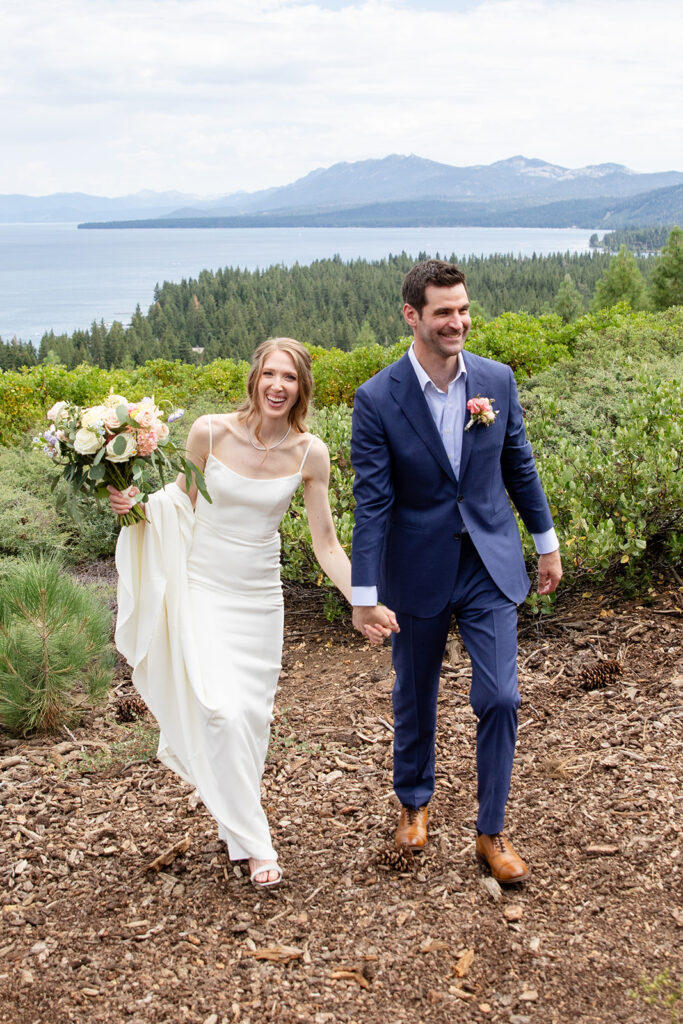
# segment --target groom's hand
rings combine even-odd
[[[399,627],[394,612],[383,606],[354,606],[352,616],[352,621],[355,628],[373,644],[379,644],[393,632],[399,632]]]
[[[555,591],[562,577],[562,569],[559,548],[554,551],[546,554],[540,554],[538,561],[538,586],[537,591],[539,595],[549,594]]]

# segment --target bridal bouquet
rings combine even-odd
[[[138,402],[130,402],[123,396],[110,393],[100,405],[82,407],[67,401],[57,401],[46,415],[52,426],[34,439],[34,447],[42,450],[55,462],[63,466],[62,478],[66,482],[68,496],[77,491],[99,499],[108,497],[107,486],[111,485],[122,492],[134,485],[140,493],[130,499],[134,503],[131,511],[118,517],[119,525],[130,525],[145,519],[143,505],[156,486],[153,471],[160,477],[163,485],[166,476],[184,473],[188,489],[195,483],[205,498],[210,501],[200,469],[187,459],[170,438],[168,424],[182,417],[183,410],[176,411],[164,422],[164,414],[152,398],[144,398]]]

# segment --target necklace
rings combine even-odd
[[[246,431],[249,442],[254,449],[260,451],[269,451],[277,447],[285,441],[291,432],[291,422],[287,431],[277,442],[270,446],[260,446],[254,443],[253,441],[248,427],[246,427]]]

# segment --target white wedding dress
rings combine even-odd
[[[195,788],[218,824],[219,836],[227,842],[230,859],[277,860],[260,797],[260,785],[269,739],[273,702],[281,665],[283,633],[283,602],[279,568],[280,542],[278,526],[299,484],[311,441],[296,474],[273,479],[246,478],[230,469],[210,452],[204,473],[212,504],[198,495],[195,513],[185,493],[173,483],[150,497],[147,507],[148,522],[121,529],[115,556],[119,577],[116,643],[133,669],[133,682],[160,725],[159,758]]]

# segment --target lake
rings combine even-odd
[[[345,261],[360,258],[376,260],[404,252],[415,257],[422,252],[447,258],[511,253],[525,255],[589,251],[588,240],[592,230],[519,228],[322,228],[77,230],[75,224],[0,224],[0,338],[6,341],[14,337],[37,344],[45,332],[68,333],[89,327],[94,320],[129,322],[138,304],[145,313],[153,301],[154,285],[198,276],[202,269],[216,270],[228,266],[252,270],[278,264],[289,266],[340,255]]]

